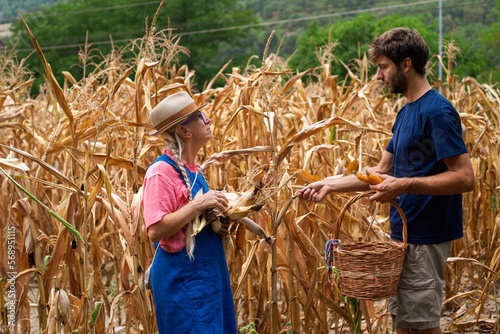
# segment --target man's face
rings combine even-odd
[[[392,94],[405,94],[408,88],[408,80],[404,72],[400,68],[400,67],[395,65],[393,61],[388,58],[384,56],[379,56],[376,62],[378,69],[376,75],[376,79],[384,82],[384,83],[389,89]]]

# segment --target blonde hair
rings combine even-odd
[[[181,172],[181,175],[185,182],[187,188],[188,196],[189,201],[192,201],[192,185],[190,183],[184,164],[182,162],[182,152],[184,148],[184,143],[180,137],[177,131],[176,132],[177,127],[172,128],[167,131],[163,137],[167,143],[167,149],[171,151],[176,162]],[[192,261],[194,258],[195,237],[191,234],[193,234],[193,223],[192,221],[187,224],[186,231],[186,250],[189,257]],[[198,166],[198,171],[205,181],[206,182],[203,171]]]

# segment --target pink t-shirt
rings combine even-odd
[[[145,225],[147,229],[152,225],[160,222],[165,215],[176,211],[188,203],[188,196],[187,189],[178,172],[173,166],[168,163],[163,161],[159,161],[148,168],[143,185],[142,203],[143,201]],[[168,252],[177,252],[182,250],[185,246],[185,234],[186,226],[173,235],[160,241],[161,247]],[[192,166],[187,165],[186,161],[182,160],[183,164],[192,172],[196,172],[198,167],[196,164]],[[165,150],[162,152],[172,158],[172,152]]]

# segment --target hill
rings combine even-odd
[[[336,58],[348,63],[366,49],[374,33],[379,33],[381,29],[403,24],[419,30],[429,43],[432,54],[438,54],[438,28],[439,0],[413,1],[341,0],[334,3],[326,0],[313,1],[291,0],[264,1],[260,0],[192,0],[190,12],[181,1],[166,1],[156,21],[157,30],[173,28],[172,33],[181,35],[180,43],[191,52],[179,55],[179,63],[186,64],[197,72],[196,82],[199,90],[211,80],[225,64],[244,68],[251,58],[250,64],[257,65],[261,61],[253,55],[261,57],[271,32],[276,31],[269,50],[279,51],[280,56],[287,60],[294,55],[289,64],[295,70],[317,66],[319,61],[315,55],[315,46],[324,45],[332,28],[332,38],[340,43],[333,53]],[[144,36],[146,19],[151,22],[160,1],[114,0],[63,1],[49,0],[41,1],[23,0],[2,8],[2,12],[31,11],[23,15],[43,49],[58,79],[62,80],[61,72],[69,69],[75,78],[81,78],[84,70],[70,65],[79,63],[78,55],[87,40],[95,49],[95,57],[107,54],[113,47],[122,47]],[[453,38],[462,52],[457,55],[455,73],[460,77],[475,76],[479,81],[496,82],[500,80],[500,54],[498,46],[498,12],[495,7],[500,1],[488,0],[446,0],[441,2],[444,40],[448,42]],[[11,46],[18,42],[16,48],[19,58],[27,56],[33,49],[24,27],[19,21],[13,23]],[[34,57],[27,62],[33,70],[41,70],[41,62]],[[334,60],[334,71],[345,74],[346,68]],[[43,9],[43,5],[53,4],[50,8]],[[223,81],[217,80],[214,85],[221,85]],[[129,58],[133,55],[123,54]]]

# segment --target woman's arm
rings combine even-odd
[[[212,208],[217,208],[223,212],[228,206],[228,201],[223,193],[219,191],[210,190],[210,191],[194,199],[187,204],[176,211],[164,215],[161,220],[149,226],[148,231],[148,235],[151,241],[156,242],[173,235],[183,228],[183,227],[205,211]]]
[[[303,199],[308,201],[319,202],[323,200],[329,193],[340,193],[370,190],[369,185],[358,180],[355,175],[347,175],[349,176],[335,177],[328,177],[321,181],[315,182],[310,184],[306,187],[298,191],[298,196]],[[392,174],[392,164],[393,154],[386,151],[384,151],[381,159],[378,165],[367,170],[370,172],[380,174]]]

